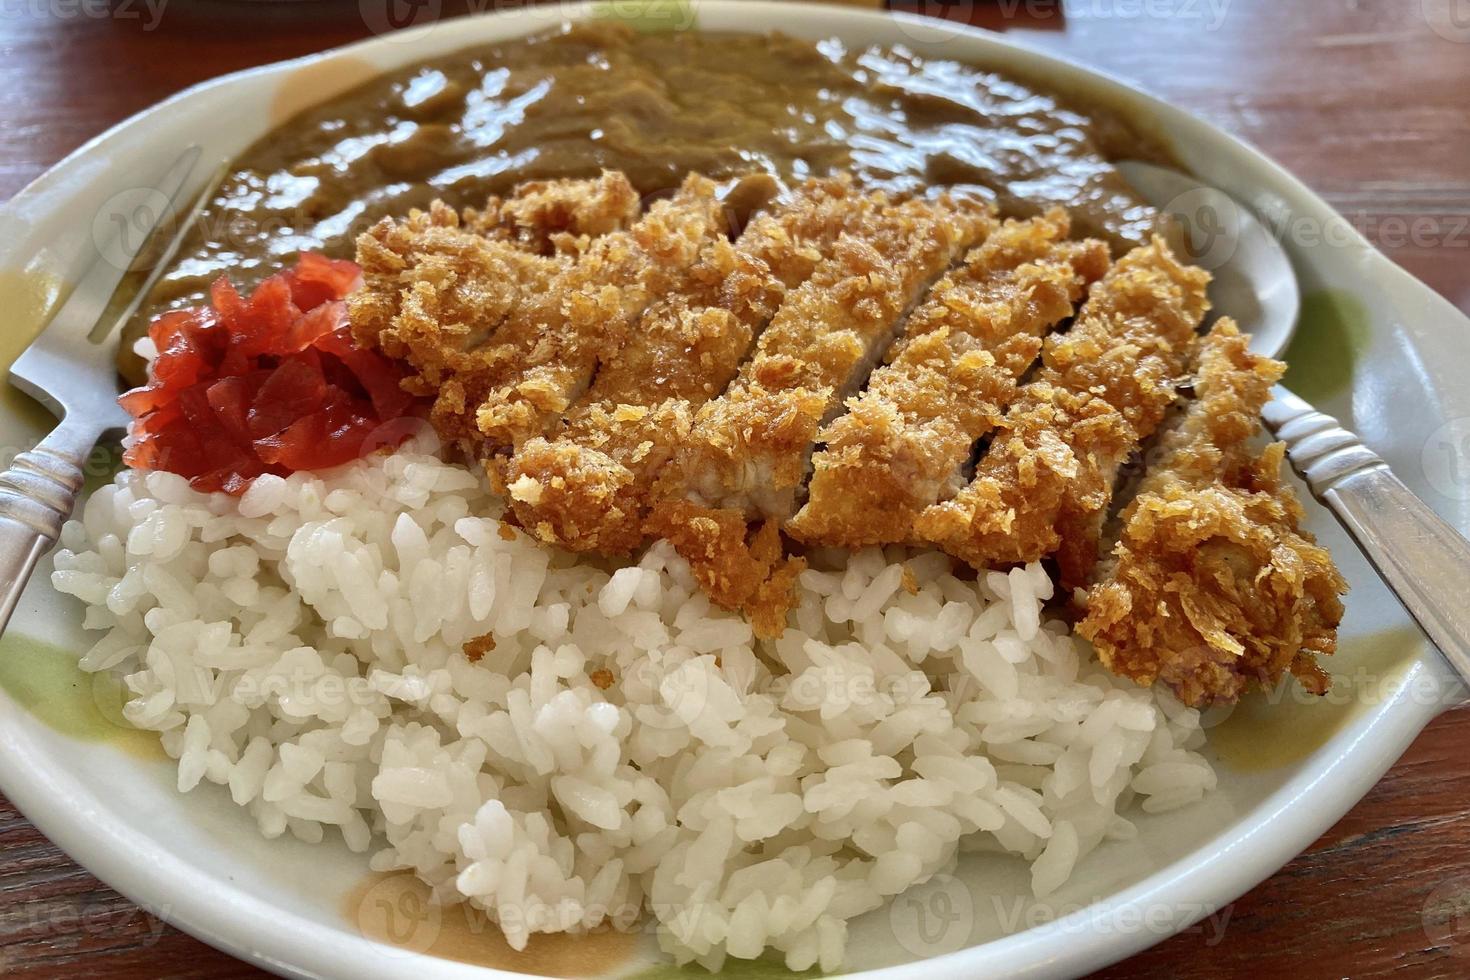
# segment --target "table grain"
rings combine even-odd
[[[986,26],[1115,74],[1190,110],[1260,147],[1326,198],[1393,259],[1470,314],[1470,1],[1443,0],[891,0],[895,8]],[[1104,978],[1341,977],[1465,977],[1470,968],[1470,709],[1451,709],[1431,724],[1370,794],[1304,854],[1228,907],[1225,928],[1188,931],[1097,975]],[[196,0],[0,0],[0,201],[96,133],[196,81],[366,37],[386,22],[387,0],[301,0],[275,3]],[[0,797],[0,975],[28,980],[86,975],[113,978],[261,977],[261,972],[197,942],[140,910],[77,866]],[[491,8],[498,0],[421,0],[398,11],[447,16]]]

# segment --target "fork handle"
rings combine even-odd
[[[1470,684],[1470,543],[1395,476],[1386,463],[1337,422],[1289,393],[1279,393],[1263,414],[1267,424],[1286,445],[1288,459],[1316,497],[1333,512],[1407,610],[1462,678]]]
[[[83,419],[65,419],[32,449],[19,454],[8,469],[0,474],[0,634],[4,630],[38,560],[58,538],[63,524],[70,515],[84,480],[83,465],[102,432]]]

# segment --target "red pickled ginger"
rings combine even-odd
[[[422,401],[401,390],[402,367],[379,352],[356,347],[348,330],[345,297],[357,284],[361,272],[354,263],[303,252],[296,266],[266,279],[246,298],[223,276],[212,285],[210,305],[162,314],[150,324],[149,335],[157,351],[148,383],[121,396],[120,402],[134,419],[123,460],[134,468],[164,470],[185,476],[196,490],[240,494],[258,475],[322,469],[342,464],[401,439],[402,427],[374,435],[390,420],[423,413]]]

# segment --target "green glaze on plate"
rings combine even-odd
[[[126,691],[113,673],[88,674],[79,668],[77,654],[19,634],[0,636],[0,687],[18,704],[55,731],[80,740],[110,744],[143,759],[165,759],[157,734],[133,728],[121,715]]]
[[[121,441],[115,437],[105,437],[94,448],[84,465],[84,486],[80,499],[84,500],[101,487],[112,482],[115,476],[124,468]],[[80,507],[76,513],[80,514]]]
[[[1407,626],[1345,637],[1337,653],[1323,661],[1334,677],[1331,691],[1320,697],[1310,694],[1288,677],[1268,691],[1253,691],[1233,706],[1207,710],[1200,719],[1208,734],[1208,753],[1236,772],[1258,772],[1296,764],[1323,746],[1358,713],[1379,707],[1395,693],[1409,667],[1422,656],[1427,642],[1415,627]]]
[[[816,978],[824,975],[815,969],[799,973],[789,970],[778,958],[767,957],[751,960],[727,957],[718,974],[713,974],[696,964],[688,964],[684,966],[662,965],[632,975],[628,980],[688,980],[717,977],[721,980],[787,980],[791,978]]]
[[[683,31],[694,28],[698,22],[694,0],[600,0],[592,6],[592,16],[597,19],[623,21],[639,31],[648,32]]]
[[[1371,332],[1366,307],[1354,294],[1343,290],[1323,290],[1304,295],[1297,331],[1283,357],[1289,367],[1283,383],[1294,392],[1310,402],[1322,402],[1350,388],[1359,358],[1368,344]]]
[[[6,328],[0,332],[0,368],[7,369],[35,337],[54,312],[63,294],[63,285],[57,277],[35,270],[22,271],[0,270],[0,310],[5,310]],[[7,384],[0,384],[0,408],[32,428],[43,431],[56,423],[47,410],[34,400]]]

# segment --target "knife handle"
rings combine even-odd
[[[38,560],[58,538],[63,524],[71,514],[84,480],[83,464],[98,440],[101,430],[84,420],[65,419],[32,449],[21,453],[0,476],[0,634],[4,630]]]
[[[1470,543],[1392,473],[1385,462],[1336,421],[1295,396],[1278,390],[1263,414],[1267,424],[1286,445],[1288,459],[1316,497],[1333,512],[1410,614],[1463,680],[1470,684],[1470,559]]]

